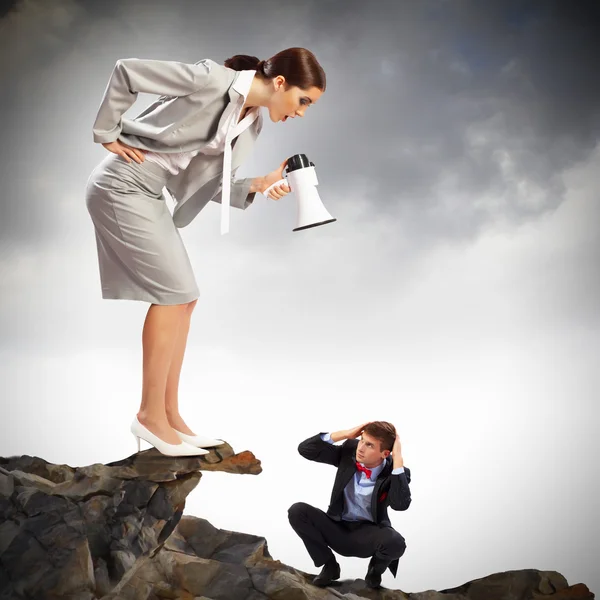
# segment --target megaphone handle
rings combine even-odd
[[[287,184],[287,179],[284,178],[277,181],[271,185],[265,190],[261,193],[268,198],[269,193],[273,188],[283,184]]]

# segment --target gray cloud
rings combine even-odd
[[[100,154],[90,141],[89,128],[114,61],[125,54],[191,60],[207,55],[220,59],[239,51],[266,56],[286,45],[302,44],[314,50],[328,72],[329,90],[304,123],[289,124],[288,145],[276,136],[280,149],[311,151],[321,173],[322,189],[337,210],[343,210],[344,199],[369,182],[368,199],[373,209],[397,220],[399,232],[429,245],[438,239],[472,237],[499,220],[520,224],[557,207],[564,197],[563,169],[585,158],[599,137],[600,85],[593,60],[600,49],[594,33],[598,20],[597,4],[583,1],[574,5],[562,2],[507,2],[493,5],[470,2],[376,3],[340,2],[309,2],[290,7],[264,0],[242,20],[234,22],[226,15],[243,10],[243,2],[225,2],[218,6],[174,1],[167,8],[160,2],[104,2],[100,11],[94,3],[66,0],[52,4],[23,0],[1,22],[3,59],[0,73],[16,86],[16,92],[3,99],[1,123],[18,145],[2,148],[2,179],[7,182],[0,226],[3,239],[35,241],[60,234],[61,221],[48,201],[31,182],[36,165],[79,191]],[[19,196],[18,204],[7,200]]]
[[[588,156],[599,136],[600,90],[595,61],[600,49],[596,34],[599,23],[597,5],[590,2],[577,3],[576,8],[566,3],[514,3],[430,2],[415,4],[392,2],[369,4],[357,2],[349,4],[346,18],[339,19],[334,3],[315,7],[311,27],[315,39],[327,40],[325,56],[334,65],[329,102],[343,107],[327,130],[334,132],[320,140],[319,148],[329,171],[344,175],[344,190],[350,192],[359,173],[377,180],[373,195],[379,209],[387,210],[430,243],[441,236],[471,236],[500,217],[519,223],[555,208],[565,196],[561,170]]]
[[[248,12],[247,2],[23,0],[0,19],[0,126],[10,142],[0,145],[0,332],[1,373],[13,404],[2,414],[13,436],[0,440],[6,450],[60,454],[60,461],[106,460],[106,432],[111,431],[111,453],[126,452],[127,423],[139,397],[140,333],[145,305],[101,301],[92,226],[84,206],[84,182],[105,151],[92,143],[91,126],[115,60],[128,56],[194,61],[206,56],[219,60],[240,52],[266,57],[285,46],[300,45],[313,49],[328,73],[328,91],[304,119],[266,127],[242,174],[262,174],[295,152],[306,152],[317,165],[321,195],[338,223],[294,235],[294,198],[276,204],[259,198],[250,210],[233,214],[231,235],[218,236],[218,209],[213,206],[182,232],[202,291],[191,334],[182,391],[197,422],[226,426],[227,434],[273,462],[272,447],[290,448],[314,427],[348,426],[379,402],[378,416],[404,421],[412,460],[416,463],[415,510],[397,522],[412,539],[403,578],[391,585],[446,586],[502,568],[549,565],[600,590],[593,564],[596,487],[598,335],[600,328],[598,141],[597,10],[591,2],[343,2],[322,0],[290,3],[257,0]],[[264,533],[286,552],[290,534],[257,500],[255,522],[265,519]],[[549,502],[548,490],[558,473],[568,473],[568,490],[560,506]],[[448,568],[447,555],[455,550],[455,528],[464,521],[471,539]],[[247,429],[258,409],[274,420],[268,426],[280,440]],[[287,431],[281,428],[280,415],[300,405],[305,410]],[[519,488],[509,488],[495,474],[508,461]],[[213,511],[229,523],[248,516],[217,504]],[[438,492],[442,487],[456,505],[449,519]],[[307,557],[298,542],[292,563],[310,568]],[[95,423],[94,432],[80,428],[81,406]],[[522,502],[506,514],[517,490]],[[223,399],[234,419],[222,420]],[[62,448],[47,432],[61,431]],[[342,405],[350,423],[337,423]],[[269,467],[264,486],[280,472]],[[362,576],[363,562],[356,562],[355,576]],[[150,100],[142,96],[133,114]],[[281,450],[282,469],[290,456]],[[509,431],[508,456],[502,449]],[[452,470],[443,462],[451,454]]]
[[[92,251],[92,232],[83,201],[84,182],[105,151],[91,141],[91,124],[115,59],[124,56],[142,56],[193,61],[204,55],[221,59],[239,51],[265,56],[291,44],[313,48],[328,73],[328,91],[305,119],[287,123],[285,128],[268,124],[243,175],[268,171],[284,157],[303,150],[317,163],[322,197],[338,221],[329,232],[311,232],[312,239],[329,238],[343,257],[358,252],[379,268],[363,270],[363,262],[340,276],[339,269],[318,286],[328,286],[332,298],[346,280],[377,288],[387,275],[404,279],[417,270],[417,257],[448,241],[468,242],[490,231],[506,231],[556,210],[565,197],[564,169],[585,160],[598,137],[599,79],[594,70],[596,5],[585,1],[574,7],[561,2],[511,2],[487,4],[468,2],[376,3],[346,2],[307,2],[292,6],[263,0],[243,20],[231,22],[227,10],[242,12],[244,2],[228,2],[210,7],[204,3],[118,2],[111,0],[99,5],[76,0],[63,0],[49,4],[36,0],[22,0],[1,20],[2,78],[16,92],[1,95],[0,124],[14,142],[1,147],[0,237],[4,250],[3,272],[9,272],[14,257],[43,255],[51,245],[74,237]],[[236,233],[241,242],[268,256],[274,247],[287,256],[295,246],[281,210]],[[590,319],[600,295],[592,261],[600,254],[600,242],[592,235],[586,255],[591,257],[585,293],[571,292],[588,299]]]

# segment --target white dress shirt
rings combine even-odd
[[[349,521],[373,521],[371,511],[371,499],[377,477],[383,469],[385,465],[385,459],[378,466],[370,468],[371,472],[371,478],[367,477],[363,471],[357,470],[352,479],[346,486],[343,492],[344,498],[344,507],[342,516],[342,520]],[[330,433],[321,434],[322,440],[331,444],[334,444]],[[391,474],[396,475],[404,472],[404,468],[400,467],[392,470]],[[364,463],[359,463],[364,467]]]
[[[221,198],[222,210],[221,208],[222,220],[221,230],[223,234],[228,231],[229,217],[228,211],[230,202],[231,154],[231,143],[233,139],[251,125],[259,115],[259,107],[254,107],[249,110],[243,120],[239,122],[240,116],[257,70],[242,70],[231,87],[240,94],[239,102],[230,102],[226,107],[221,117],[215,137],[206,145],[198,150],[190,152],[168,153],[146,152],[146,160],[157,163],[173,175],[176,175],[187,167],[194,156],[198,154],[213,155],[224,154],[223,182]]]
[[[145,156],[147,160],[157,163],[172,174],[176,175],[187,167],[194,156],[199,153],[209,155],[219,154],[223,152],[227,133],[237,124],[244,104],[248,95],[256,70],[245,70],[240,72],[233,86],[236,91],[242,95],[238,104],[229,103],[221,117],[216,135],[209,144],[198,150],[190,152],[169,153],[147,152]]]

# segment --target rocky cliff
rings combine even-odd
[[[39,458],[27,456],[0,459],[0,600],[156,600],[169,599],[202,600],[330,600],[338,599],[421,600],[588,600],[594,597],[583,583],[570,586],[560,573],[529,570],[500,573],[470,582],[456,589],[406,594],[397,590],[368,590],[362,580],[342,581],[324,590],[310,584],[313,576],[283,564],[271,558],[265,538],[213,528],[205,519],[183,515],[186,497],[198,484],[204,471],[223,471],[234,474],[260,474],[261,464],[250,451],[235,454],[229,445],[212,450],[207,456],[189,458],[168,458],[151,449],[115,463],[77,468],[49,463]]]

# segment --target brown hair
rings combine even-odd
[[[289,48],[278,53],[266,60],[261,60],[254,56],[248,55],[235,55],[225,61],[223,65],[236,71],[245,70],[255,70],[268,79],[272,79],[279,75],[283,76],[289,86],[295,86],[305,90],[314,86],[324,92],[326,88],[326,79],[324,70],[318,62],[314,54],[305,48]]]
[[[375,421],[370,423],[364,428],[363,432],[380,441],[381,451],[387,450],[391,451],[392,449],[397,435],[395,427],[391,423],[383,421]]]

